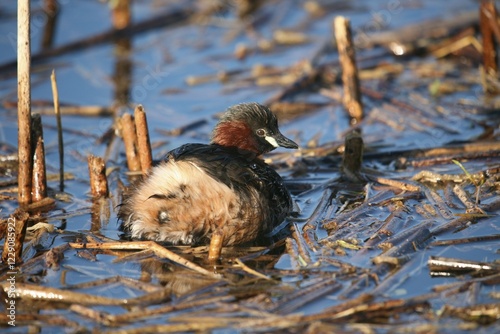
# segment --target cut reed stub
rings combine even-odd
[[[32,202],[37,202],[47,197],[46,168],[45,157],[42,122],[40,114],[32,114],[32,144],[33,160],[32,183]]]
[[[92,196],[95,198],[103,197],[107,197],[109,194],[107,179],[106,174],[106,168],[104,160],[100,157],[89,155],[88,158],[88,164],[90,180],[90,185]]]
[[[125,151],[127,159],[127,164],[129,171],[134,172],[141,171],[141,164],[140,159],[138,155],[137,142],[137,138],[135,126],[132,115],[127,113],[122,116],[119,123],[119,127],[121,131],[122,137],[125,147]]]
[[[138,152],[141,168],[143,175],[146,175],[152,166],[152,156],[151,147],[146,114],[144,109],[142,105],[138,105],[135,109],[134,114],[136,136],[137,138],[137,146]]]
[[[215,262],[219,260],[221,256],[222,248],[224,237],[224,236],[221,231],[214,231],[211,237],[209,248],[208,258],[210,262]]]

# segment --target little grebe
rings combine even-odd
[[[256,103],[243,103],[231,107],[227,110],[213,130],[211,144],[186,144],[169,152],[164,160],[154,167],[142,182],[134,188],[124,200],[119,210],[118,216],[122,221],[122,229],[133,238],[189,245],[204,244],[217,232],[222,238],[222,245],[226,246],[240,244],[251,241],[280,224],[292,209],[292,200],[279,174],[258,157],[262,154],[271,151],[280,146],[287,148],[298,148],[297,144],[280,133],[275,115],[266,107]]]

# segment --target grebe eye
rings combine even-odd
[[[266,131],[263,129],[258,129],[256,132],[257,135],[261,137],[264,137],[266,135]]]

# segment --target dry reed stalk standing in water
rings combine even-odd
[[[145,111],[141,104],[135,108],[134,115],[135,124],[137,139],[138,153],[140,158],[141,168],[143,175],[146,175],[152,166],[152,157],[150,140],[146,115]]]
[[[106,168],[104,160],[100,157],[89,155],[88,158],[88,165],[90,181],[91,193],[94,198],[107,197],[109,193],[107,180],[106,173]]]
[[[500,27],[498,23],[496,10],[494,1],[488,0],[481,1],[479,12],[480,24],[480,29],[482,37],[483,49],[483,64],[484,76],[482,76],[483,91],[496,94],[498,89],[491,84],[492,80],[487,78],[492,78],[496,80],[498,69],[497,40],[494,38],[500,39]]]
[[[46,167],[45,160],[45,154],[43,136],[43,132],[41,115],[36,113],[32,115],[32,142],[33,146],[32,150],[33,154],[32,186],[32,202],[37,202],[47,197]]]
[[[54,110],[56,117],[57,123],[58,139],[59,161],[60,192],[64,192],[64,146],[62,130],[62,124],[58,92],[56,76],[54,69],[51,75],[51,83],[53,96]]]
[[[342,78],[344,89],[344,97],[343,99],[344,105],[354,123],[359,123],[363,117],[363,107],[361,99],[361,91],[360,91],[358,74],[355,57],[355,50],[353,42],[349,20],[341,16],[334,18],[334,26],[335,36],[337,44],[340,64],[342,69]]]
[[[125,147],[128,169],[133,172],[140,171],[141,169],[141,165],[138,154],[137,147],[137,138],[136,133],[135,126],[132,115],[125,113],[120,120],[120,127]]]
[[[483,66],[485,67],[486,73],[492,74],[497,72],[498,66],[497,62],[498,58],[496,50],[497,43],[496,43],[494,34],[495,32],[495,27],[498,33],[498,27],[496,10],[494,1],[482,1],[480,5],[480,28],[483,40]],[[499,37],[497,34],[497,38]]]
[[[18,73],[18,156],[19,160],[18,179],[18,201],[20,205],[26,205],[32,203],[32,198],[31,194],[32,188],[32,180],[31,127],[31,116],[30,63],[31,50],[30,43],[30,0],[18,0],[18,39],[17,43],[18,61],[17,69]]]

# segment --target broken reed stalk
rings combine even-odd
[[[127,160],[128,169],[133,172],[141,170],[141,165],[139,157],[137,154],[137,138],[135,129],[135,125],[132,118],[131,114],[126,113],[122,117],[120,121],[122,137],[124,142]]]
[[[221,276],[202,267],[160,245],[153,241],[132,241],[130,242],[116,242],[94,243],[74,243],[70,242],[69,244],[72,248],[79,249],[99,249],[122,250],[151,250],[160,258],[168,259],[173,262],[180,264],[180,265],[206,276],[214,278],[220,278]]]
[[[486,74],[495,76],[497,72],[498,67],[497,63],[498,59],[496,50],[497,46],[494,36],[494,26],[495,24],[498,30],[497,15],[495,7],[495,2],[491,0],[485,0],[481,1],[479,13],[480,19],[480,29],[483,40],[483,64]]]
[[[32,202],[37,202],[47,197],[46,167],[45,160],[45,156],[43,136],[43,132],[41,115],[36,113],[32,115],[32,142],[33,146],[32,150],[33,154],[32,186]]]
[[[342,70],[342,78],[344,89],[343,103],[351,118],[351,123],[359,123],[363,117],[363,107],[361,99],[361,93],[359,85],[359,80],[355,57],[355,50],[353,42],[350,24],[349,20],[341,16],[339,16],[334,19],[334,25],[335,37],[338,49],[339,56],[339,60]]]
[[[7,230],[2,256],[2,263],[9,265],[9,270],[13,270],[15,266],[19,265],[22,261],[23,242],[24,242],[29,214],[23,210],[18,208],[7,219]]]
[[[59,159],[59,176],[60,180],[59,185],[60,191],[63,192],[64,190],[64,146],[62,130],[62,126],[61,113],[60,109],[58,91],[55,70],[53,70],[51,76],[51,83],[53,96],[54,110],[56,116],[57,126],[58,141]]]
[[[91,218],[91,226],[90,231],[96,233],[100,231],[103,226],[109,222],[110,212],[109,203],[109,191],[106,173],[106,166],[103,158],[89,154],[88,161],[89,179],[92,197]]]
[[[31,114],[30,65],[31,50],[30,37],[30,0],[18,0],[18,41],[17,45],[18,59],[17,68],[18,76],[18,156],[19,160],[18,175],[18,201],[20,205],[26,205],[31,203],[32,180],[31,127]]]
[[[88,158],[88,165],[90,180],[91,193],[94,198],[107,197],[109,193],[107,180],[106,173],[106,168],[104,160],[100,157],[89,155]]]
[[[138,105],[135,109],[134,114],[135,125],[137,140],[137,145],[139,157],[141,168],[143,175],[146,175],[152,166],[152,156],[150,140],[148,129],[147,119],[145,111],[142,105]]]

